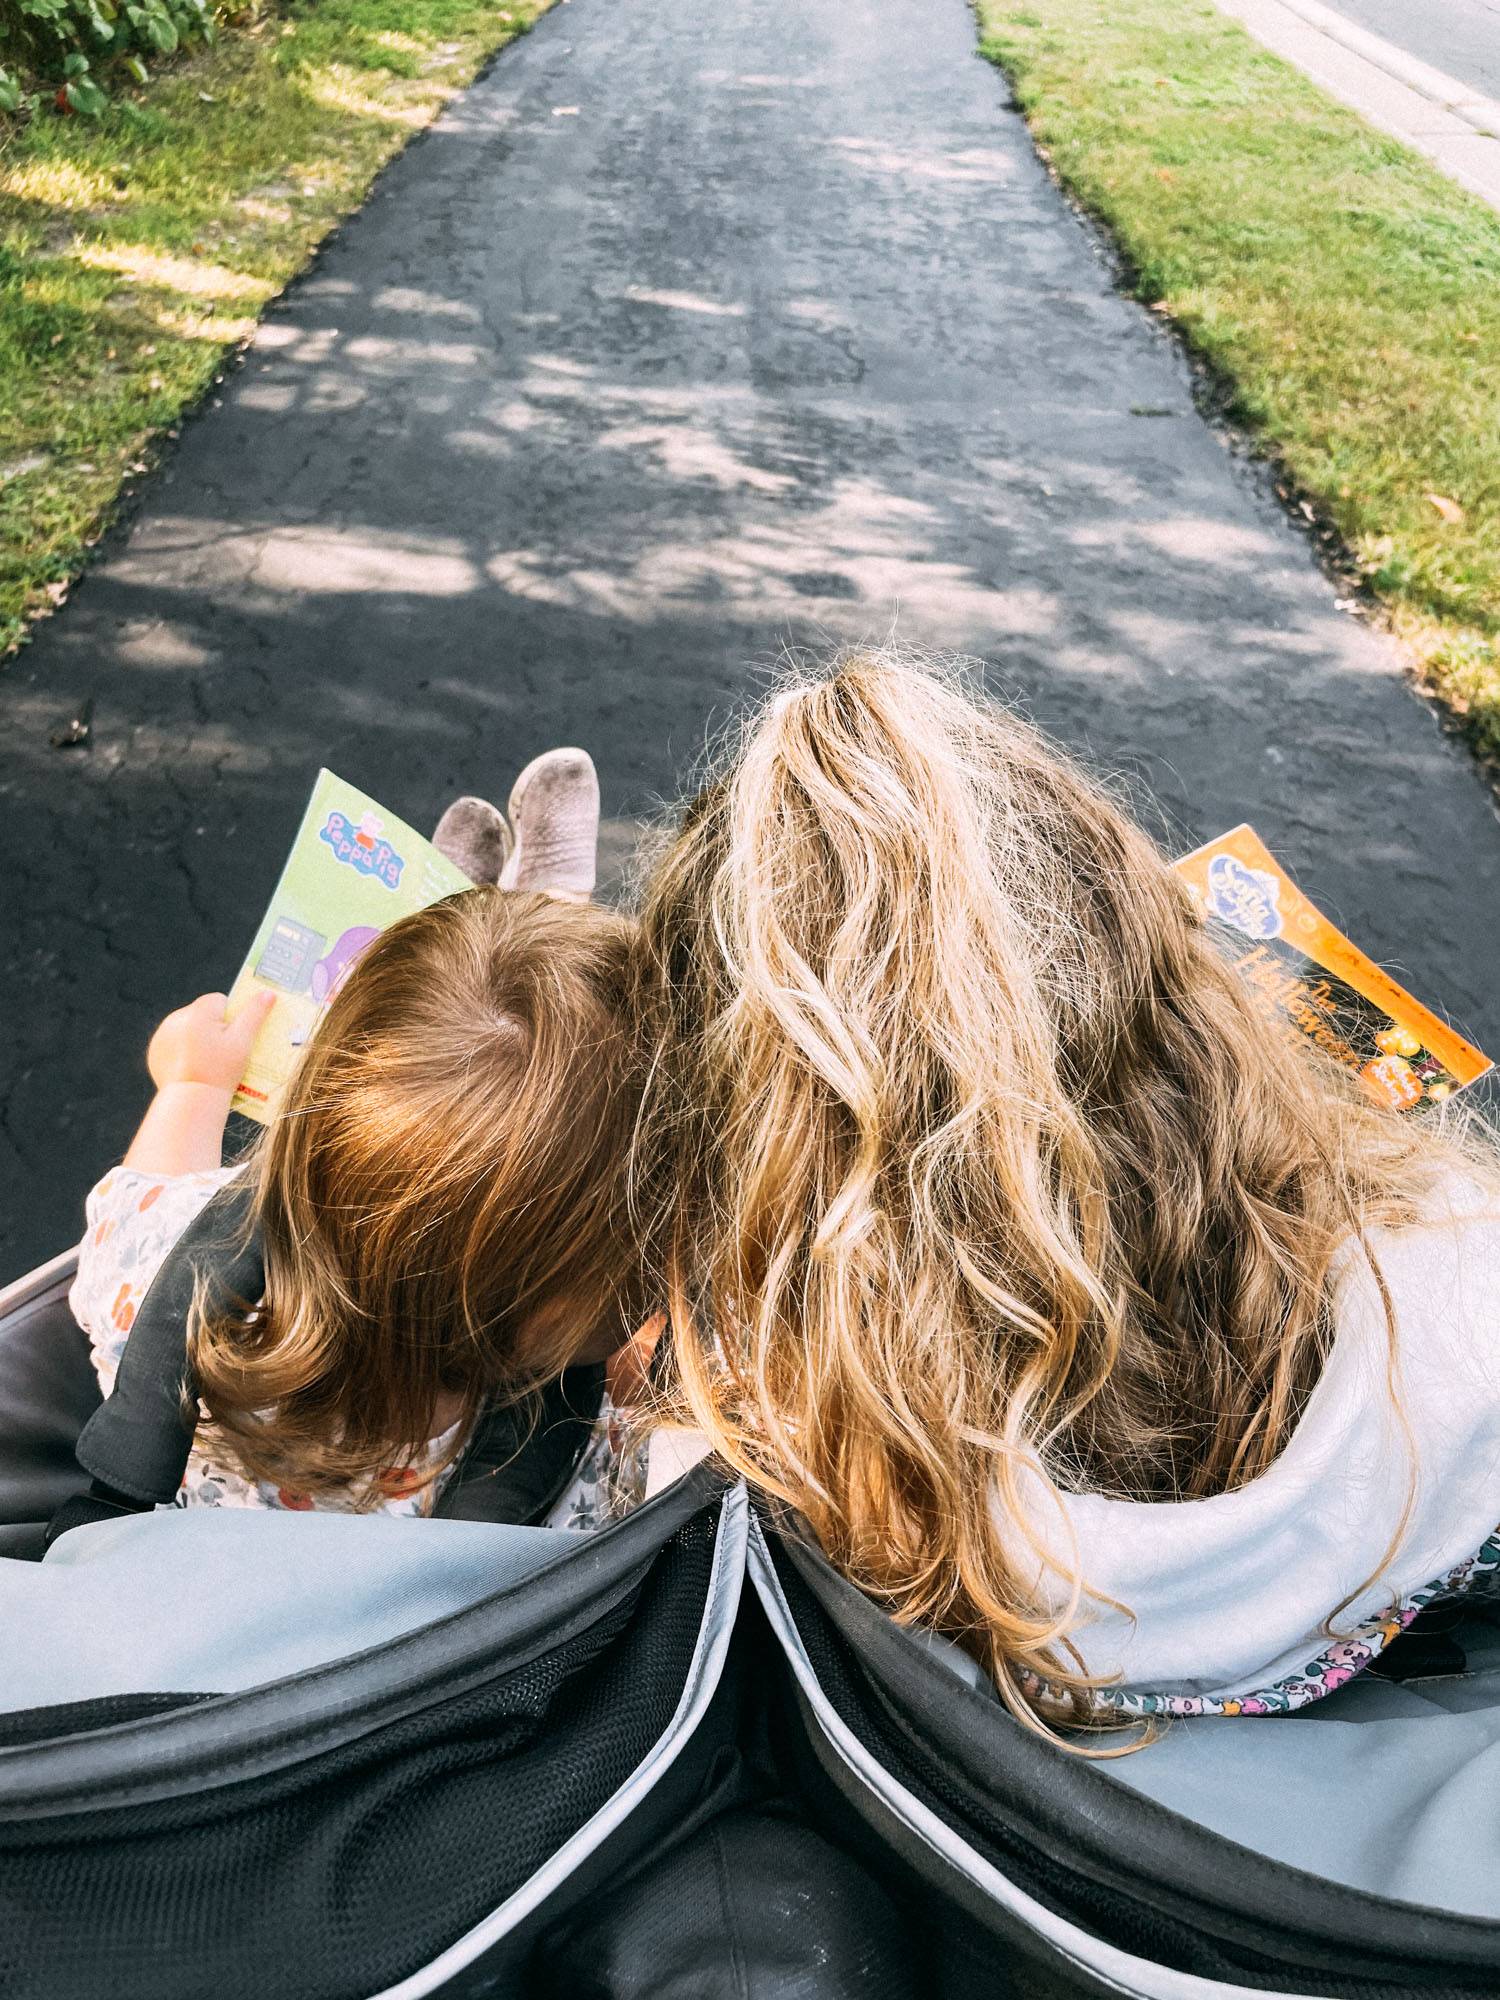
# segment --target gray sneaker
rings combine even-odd
[[[454,800],[442,814],[432,837],[433,846],[477,885],[497,883],[513,849],[512,833],[505,817],[492,803],[478,797],[466,796]]]
[[[519,774],[509,798],[509,814],[515,845],[498,878],[502,888],[543,892],[587,900],[595,886],[600,803],[596,769],[587,753],[577,748],[558,748],[539,755]]]

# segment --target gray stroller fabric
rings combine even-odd
[[[44,1561],[0,1560],[0,1852],[0,1989],[20,2000],[258,2000],[421,2000],[423,1996],[656,2000],[674,1963],[683,1994],[841,2000],[978,2000],[1329,2000],[1491,2000],[1500,1989],[1500,1927],[1486,1889],[1500,1878],[1492,1812],[1500,1660],[1471,1647],[1466,1681],[1354,1685],[1301,1717],[1182,1725],[1146,1753],[1105,1768],[1021,1731],[967,1663],[898,1629],[771,1510],[747,1523],[747,1497],[703,1467],[610,1530],[590,1538],[475,1522],[172,1508],[72,1530]],[[47,1368],[71,1334],[58,1267],[0,1300],[0,1365],[14,1431],[0,1442],[0,1554],[38,1554],[41,1527],[69,1484],[66,1441],[96,1399],[86,1373],[56,1382]],[[561,1947],[597,1916],[583,1964]],[[735,1895],[711,1893],[732,1864]]]
[[[1099,1767],[1109,1778],[1261,1855],[1377,1896],[1484,1918],[1500,1919],[1500,1689],[1500,1626],[1475,1616],[1462,1627],[1467,1669],[1462,1675],[1398,1683],[1365,1673],[1322,1701],[1285,1716],[1178,1719],[1151,1745]],[[945,1639],[926,1633],[913,1636],[966,1684],[994,1697],[991,1684],[971,1659]]]
[[[55,1511],[79,1489],[82,1477],[73,1450],[81,1429],[101,1403],[86,1339],[73,1321],[66,1302],[76,1263],[75,1253],[70,1252],[0,1292],[0,1556],[40,1556],[46,1524]]]
[[[1500,1916],[1500,1629],[1474,1618],[1462,1630],[1469,1671],[1451,1678],[1393,1684],[1365,1673],[1326,1699],[1291,1715],[1260,1718],[1202,1718],[1176,1722],[1157,1743],[1110,1765],[1110,1775],[1133,1790],[1267,1857],[1380,1896],[1492,1919]]]
[[[442,1523],[193,1510],[74,1530],[45,1563],[0,1565],[0,1614],[51,1676],[0,1744],[0,1988],[19,1999],[222,2000],[425,2000],[425,1996],[654,2000],[674,1964],[678,1991],[723,2000],[1065,2000],[1251,2000],[1252,1994],[1311,2000],[1488,2000],[1500,1987],[1500,1925],[1380,1900],[1254,1855],[1020,1729],[993,1698],[966,1687],[790,1532],[784,1534],[703,1469],[609,1530],[590,1538]],[[547,1982],[576,1923],[598,1916],[592,1953],[563,1990]],[[244,1683],[290,1665],[288,1677],[202,1697],[236,1673]],[[373,1553],[363,1580],[351,1570],[356,1534]],[[735,1897],[713,1892],[728,1865],[741,1877]],[[455,1608],[428,1616],[435,1589]]]
[[[3,1712],[137,1692],[243,1690],[365,1651],[464,1609],[535,1572],[580,1540],[572,1533],[469,1522],[287,1511],[194,1508],[162,1510],[77,1529],[57,1540],[44,1562],[0,1559],[0,1631],[26,1635],[25,1645],[7,1645],[0,1697]]]

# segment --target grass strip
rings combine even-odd
[[[1140,297],[1168,315],[1229,391],[1230,415],[1253,433],[1348,550],[1429,688],[1451,707],[1482,754],[1500,759],[1500,216],[1405,147],[1372,129],[1202,0],[975,0],[983,53],[1005,70],[1039,146],[1068,190],[1114,234]]]
[[[43,115],[26,124],[0,119],[0,657],[58,602],[107,523],[124,483],[147,468],[142,453],[208,388],[227,355],[334,225],[361,202],[377,170],[463,86],[492,52],[529,27],[551,0],[310,0],[179,62],[96,120]]]

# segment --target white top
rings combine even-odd
[[[1469,1182],[1450,1181],[1430,1223],[1397,1231],[1372,1230],[1369,1237],[1394,1304],[1398,1339],[1396,1383],[1411,1437],[1409,1446],[1390,1394],[1390,1345],[1380,1297],[1366,1259],[1351,1245],[1335,1263],[1335,1335],[1325,1368],[1289,1441],[1269,1470],[1231,1494],[1176,1503],[1065,1495],[1061,1506],[1077,1542],[1077,1566],[1091,1591],[1071,1636],[1091,1674],[1118,1678],[1116,1702],[1145,1712],[1256,1712],[1299,1707],[1350,1678],[1427,1602],[1500,1571],[1500,1209]],[[1038,1486],[1033,1524],[1045,1546],[1066,1556],[1066,1530]],[[1393,1557],[1385,1562],[1410,1492],[1411,1512]],[[1097,1600],[1117,1599],[1133,1616]]]

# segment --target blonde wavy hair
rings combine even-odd
[[[1330,1265],[1339,1247],[1376,1225],[1410,1223],[1464,1144],[1453,1123],[1410,1122],[1382,1110],[1254,1007],[1162,854],[1100,786],[1021,720],[970,696],[956,676],[888,655],[852,654],[823,677],[797,676],[749,722],[727,767],[700,795],[653,872],[642,906],[643,1010],[657,1052],[636,1158],[638,1208],[668,1278],[675,1392],[725,1460],[802,1514],[832,1562],[901,1619],[947,1631],[983,1661],[1015,1714],[1037,1726],[1095,1716],[1092,1682],[1067,1640],[1087,1584],[1027,1528],[1038,1487],[1161,1500],[1218,1494],[1256,1477],[1279,1453],[1320,1373],[1330,1340]]]
[[[428,1439],[457,1421],[447,1458],[457,1456],[487,1398],[517,1400],[576,1360],[604,1358],[644,1317],[644,1273],[628,1223],[629,1156],[646,1061],[631,1002],[633,925],[605,909],[477,887],[398,921],[368,948],[330,1005],[249,1168],[266,1272],[263,1299],[193,1313],[188,1350],[206,1420],[199,1439],[245,1473],[308,1494],[352,1487],[358,1504],[369,1508],[430,1478]]]

